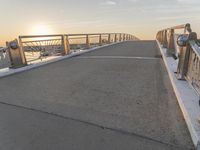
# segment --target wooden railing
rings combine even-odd
[[[177,26],[159,31],[157,34],[157,39],[163,47],[167,49],[167,53],[166,51],[168,57],[173,57],[178,59],[177,70],[177,78],[182,80],[186,80],[192,85],[199,95],[200,95],[200,55],[199,40],[197,39],[197,35],[194,31],[193,33],[190,24],[186,24],[178,26]],[[183,29],[182,34],[179,32],[178,34],[174,31],[181,30],[179,29]],[[177,35],[179,36],[177,38],[176,34]]]
[[[89,49],[90,48],[100,46],[107,44],[123,41],[130,40],[136,40],[137,38],[133,36],[128,34],[116,33],[95,33],[93,34],[75,34],[55,35],[49,35],[29,36],[19,36],[19,41],[20,45],[23,50],[24,51],[27,62],[33,61],[37,59],[41,59],[47,57],[47,56],[58,55],[64,55],[69,54],[73,51]]]
[[[67,55],[75,51],[85,50],[91,48],[108,44],[132,40],[139,40],[139,39],[132,35],[123,33],[94,33],[92,34],[68,34],[46,35],[40,35],[24,36],[20,36],[18,37],[20,38],[10,42],[7,42],[7,46],[10,58],[11,63],[11,67],[21,67],[28,64],[30,62],[37,60],[42,60],[47,57],[52,56],[63,55]]]

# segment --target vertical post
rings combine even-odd
[[[111,34],[109,34],[108,37],[108,42],[110,45],[111,41]]]
[[[61,36],[62,41],[62,45],[63,49],[62,55],[70,54],[69,53],[70,50],[69,45],[68,36],[64,35]]]
[[[131,35],[128,35],[128,40],[131,40]]]
[[[167,48],[168,43],[167,40],[167,30],[164,30],[163,33],[164,34],[163,37],[163,47],[166,48]]]
[[[99,46],[102,46],[102,35],[100,33],[99,38]]]
[[[115,34],[115,40],[114,40],[116,44],[117,40],[117,34]]]
[[[25,65],[27,65],[27,62],[24,49],[23,46],[22,40],[19,36],[19,41],[20,53],[21,57],[22,55],[22,60]]]
[[[128,33],[126,36],[126,41],[128,41]]]
[[[123,33],[123,41],[125,41],[126,37],[125,33],[124,35]]]
[[[22,46],[22,43],[19,44],[17,39],[14,39],[16,40],[10,42],[6,42],[6,46],[7,45],[10,58],[11,62],[11,68],[17,68],[22,67],[26,65],[27,65],[27,63],[24,52],[21,46]],[[21,42],[21,39],[20,40]]]
[[[189,41],[193,40],[196,41],[197,39],[197,34],[195,32],[191,32],[189,35],[187,45],[184,47],[180,47],[180,53],[178,65],[177,72],[177,78],[180,80],[184,80],[186,75],[187,75],[189,62],[189,59],[191,51],[191,47]]]
[[[122,39],[121,34],[120,32],[119,37],[119,38],[120,43]]]
[[[160,43],[160,31],[159,31],[156,36],[156,38]]]
[[[163,31],[161,31],[160,36],[161,34],[160,38],[161,37],[160,43],[163,44]]]
[[[174,36],[174,29],[170,29],[169,33],[169,37],[167,45],[167,55],[170,56],[174,54],[175,54],[175,49]]]
[[[86,48],[89,49],[90,47],[90,41],[88,33],[86,36]]]
[[[162,31],[160,31],[159,36],[159,40],[161,44],[162,41]]]
[[[65,36],[66,44],[67,54],[71,53],[70,52],[70,46],[69,39],[68,35]]]

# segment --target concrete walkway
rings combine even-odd
[[[3,150],[56,150],[62,150],[66,149],[83,150],[105,149],[112,150],[131,150],[135,149],[142,150],[150,149],[155,150],[170,150],[175,149],[186,150],[193,149],[193,145],[187,128],[172,88],[155,41],[139,41],[135,42],[126,42],[107,47],[75,57],[51,64],[35,69],[0,79],[0,149]]]

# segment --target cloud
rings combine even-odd
[[[104,2],[103,1],[102,5],[113,6],[118,4],[114,1],[110,0],[109,0]]]

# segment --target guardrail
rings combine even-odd
[[[10,63],[12,68],[21,67],[28,64],[27,63],[37,60],[42,60],[50,56],[67,55],[75,51],[83,50],[95,47],[118,42],[132,40],[139,40],[139,39],[132,35],[123,33],[94,33],[92,34],[68,34],[46,35],[40,35],[24,36],[20,36],[18,37],[20,38],[10,42],[7,42],[7,49],[10,59]],[[1,62],[0,60],[0,64],[1,66]]]
[[[183,25],[177,26],[170,28],[165,29],[158,32],[156,37],[158,41],[162,44],[163,47],[167,49],[167,55],[168,57],[172,57],[176,59],[178,59],[177,72],[177,78],[181,80],[187,80],[194,88],[198,94],[199,96],[200,94],[200,47],[199,49],[200,44],[196,33],[192,31],[190,24],[185,24]],[[181,30],[179,29],[183,29],[182,33],[179,32],[178,34],[174,31]]]
[[[33,61],[35,60],[44,58],[48,56],[61,55],[65,55],[77,50],[83,50],[98,46],[102,46],[103,45],[121,41],[129,40],[133,40],[137,38],[133,36],[128,34],[116,33],[95,33],[93,34],[74,34],[54,35],[49,35],[29,36],[19,36],[19,41],[20,45],[23,50],[24,51],[27,62]]]

